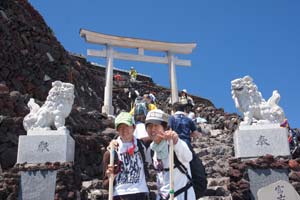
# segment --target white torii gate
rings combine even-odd
[[[113,59],[127,60],[149,62],[165,64],[169,64],[169,70],[171,90],[171,102],[173,103],[178,101],[178,94],[175,65],[184,66],[191,66],[191,60],[182,60],[175,57],[174,54],[190,54],[195,47],[196,47],[196,43],[173,43],[149,40],[116,36],[99,33],[83,29],[80,29],[80,36],[84,38],[86,42],[96,44],[105,45],[106,49],[101,51],[88,49],[86,54],[89,56],[102,57],[107,59],[106,77],[106,81],[104,97],[104,104],[102,108],[102,112],[111,115],[113,115],[114,112],[112,104],[112,95],[113,73]],[[139,54],[121,53],[113,50],[113,47],[119,47],[137,49]],[[144,50],[158,51],[166,53],[166,56],[162,57],[158,56],[150,56],[144,55]]]

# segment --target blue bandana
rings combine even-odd
[[[157,144],[153,142],[150,144],[150,148],[155,152],[156,152],[157,156],[157,159],[164,159],[168,157],[168,145],[166,140],[162,140],[159,144]]]

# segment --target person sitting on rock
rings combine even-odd
[[[122,112],[115,118],[115,127],[119,134],[119,137],[111,142],[114,146],[115,153],[114,154],[117,161],[115,166],[109,166],[110,156],[110,152],[107,150],[103,156],[103,173],[104,171],[103,186],[104,188],[108,188],[109,183],[108,179],[112,173],[114,176],[114,183],[113,192],[114,200],[146,200],[149,192],[146,182],[145,175],[145,167],[144,163],[145,153],[145,149],[143,145],[141,145],[140,141],[135,138],[133,134],[135,127],[133,122],[132,117],[128,112]]]

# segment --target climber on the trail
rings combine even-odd
[[[135,71],[134,67],[131,67],[130,70],[129,74],[130,76],[130,80],[131,82],[135,82],[137,77],[137,73],[138,74],[136,70]]]
[[[157,109],[157,107],[153,104],[151,102],[151,98],[146,94],[142,97],[137,97],[135,100],[134,105],[130,112],[130,114],[133,116],[141,114],[139,113],[144,113],[146,116],[148,112],[152,110]]]
[[[191,137],[201,137],[202,133],[198,132],[195,124],[192,119],[191,119],[185,115],[187,115],[186,110],[187,105],[185,104],[181,104],[180,102],[176,102],[178,103],[173,104],[173,109],[174,115],[169,118],[168,123],[169,128],[170,128],[178,133],[179,137],[180,138],[184,141],[185,141],[191,151],[193,155],[193,159],[190,163],[191,171],[192,173],[193,185],[197,199],[203,196],[205,192],[207,187],[207,183],[205,169],[200,159],[195,153],[192,146],[191,141]]]
[[[110,155],[108,151],[103,155],[103,171],[104,175],[103,182],[103,187],[108,189],[108,178],[111,174],[115,175],[114,180],[113,192],[114,200],[144,200],[147,198],[148,190],[145,178],[145,158],[145,149],[141,142],[135,138],[133,134],[135,126],[133,122],[132,117],[129,113],[125,112],[121,112],[115,119],[115,127],[119,134],[119,137],[116,139],[111,141],[111,143],[114,147],[115,163],[117,165],[111,166],[109,165]]]
[[[186,104],[192,107],[194,106],[194,102],[192,98],[191,97],[187,95],[187,91],[188,90],[184,89],[180,92],[179,101],[181,104]]]
[[[149,136],[153,141],[149,147],[154,151],[153,160],[153,165],[157,173],[156,180],[157,178],[157,188],[158,192],[157,197],[158,200],[165,200],[169,199],[170,190],[169,167],[169,156],[168,158],[169,141],[173,139],[174,147],[174,192],[175,200],[196,200],[195,195],[191,180],[191,175],[189,163],[192,159],[192,153],[185,142],[179,138],[177,133],[171,130],[167,130],[168,115],[161,110],[158,109],[148,112],[146,119],[146,129]],[[181,172],[185,170],[185,173]]]

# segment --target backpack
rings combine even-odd
[[[196,196],[196,198],[198,198],[203,197],[207,189],[207,180],[205,168],[200,158],[193,154],[193,158],[191,162],[190,163],[191,172],[192,176],[193,185]]]
[[[137,97],[135,101],[134,116],[135,117],[139,115],[143,115],[146,116],[148,112],[148,106],[147,102],[142,98],[144,97]]]
[[[195,155],[193,151],[193,158],[190,162],[191,173],[192,177],[188,174],[188,170],[186,168],[178,159],[175,153],[174,154],[174,167],[177,167],[182,173],[186,174],[187,178],[191,181],[196,197],[196,199],[200,199],[198,198],[203,197],[206,191],[207,187],[207,181],[205,169],[203,165],[201,160]],[[185,187],[178,190],[177,192],[180,194],[180,193],[188,190],[189,188],[189,182]]]
[[[207,188],[207,183],[205,169],[201,161],[198,157],[193,154],[193,158],[191,162],[190,163],[192,178],[189,174],[187,169],[178,159],[175,152],[174,153],[174,168],[178,168],[179,171],[187,176],[188,180],[189,180],[185,186],[181,188],[174,192],[174,197],[184,192],[185,200],[187,200],[187,192],[191,186],[192,187],[193,187],[195,194],[197,200],[201,197],[203,197]],[[168,171],[170,169],[164,169]],[[165,199],[169,199],[169,195],[168,197]]]

